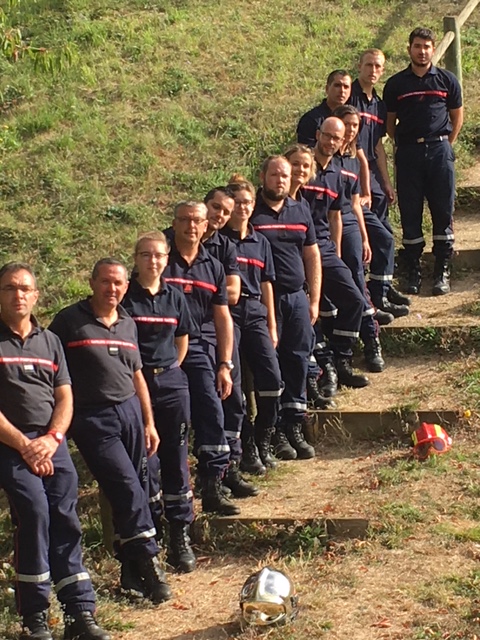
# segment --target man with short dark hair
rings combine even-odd
[[[50,327],[60,338],[64,347],[73,383],[74,399],[74,414],[71,429],[71,435],[90,470],[104,492],[111,506],[116,535],[116,554],[122,565],[122,583],[129,577],[134,566],[139,581],[143,583],[141,590],[156,604],[169,599],[172,595],[157,556],[159,550],[155,540],[155,529],[150,512],[147,495],[147,454],[152,455],[156,452],[159,440],[154,423],[149,393],[141,370],[142,364],[138,346],[135,322],[119,304],[128,288],[127,272],[123,264],[113,258],[104,258],[96,263],[90,279],[92,296],[60,311],[55,317]]]
[[[26,263],[9,263],[0,268],[0,485],[5,491],[9,501],[15,533],[16,604],[19,614],[23,616],[22,640],[53,640],[47,620],[51,578],[66,615],[65,640],[109,640],[110,636],[95,624],[95,598],[90,578],[82,562],[80,524],[76,513],[77,495],[77,475],[68,451],[65,435],[70,425],[73,407],[71,383],[60,341],[50,331],[41,329],[32,313],[39,296],[34,273]]]
[[[421,286],[421,273],[420,260],[425,244],[422,228],[424,198],[428,202],[433,224],[433,253],[435,257],[432,295],[444,295],[450,292],[450,264],[454,245],[453,218],[455,187],[454,163],[455,157],[452,145],[456,140],[463,123],[463,112],[461,86],[453,74],[432,64],[435,47],[435,36],[430,29],[420,27],[413,30],[409,37],[408,53],[411,61],[408,67],[391,77],[386,83],[383,96],[387,106],[387,132],[396,145],[395,159],[396,165],[397,191],[403,234],[403,255],[408,271],[407,293],[418,294]]]

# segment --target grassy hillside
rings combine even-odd
[[[43,311],[50,314],[85,291],[85,277],[94,260],[109,253],[127,259],[137,231],[162,226],[171,204],[184,196],[200,197],[213,185],[224,182],[232,172],[240,170],[254,179],[261,159],[271,152],[281,151],[293,138],[298,115],[321,99],[326,74],[336,66],[354,70],[359,50],[374,45],[384,49],[388,60],[386,76],[406,65],[406,38],[412,27],[425,23],[441,33],[442,15],[460,11],[455,2],[411,2],[404,0],[280,0],[276,2],[208,0],[23,0],[11,18],[34,45],[56,48],[68,42],[76,55],[72,67],[55,76],[36,72],[28,59],[12,64],[0,58],[0,262],[14,258],[28,259],[39,273],[44,292]],[[464,63],[468,121],[460,146],[460,162],[465,164],[476,140],[478,70],[477,65],[480,22],[478,11],[465,28]]]

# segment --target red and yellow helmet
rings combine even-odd
[[[412,433],[412,438],[414,447],[413,450],[414,456],[420,460],[424,460],[433,455],[447,452],[451,448],[452,440],[445,430],[439,424],[422,423],[421,426]]]

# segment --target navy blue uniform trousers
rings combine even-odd
[[[388,230],[388,227],[379,219],[375,213],[363,207],[363,213],[368,236],[372,252],[372,258],[369,267],[369,278],[368,287],[374,304],[378,303],[381,299],[386,297],[393,280],[394,266],[394,237],[392,232]]]
[[[447,139],[430,143],[400,144],[395,155],[398,199],[403,233],[403,243],[407,260],[419,260],[425,245],[422,228],[423,209],[425,197],[429,205],[433,227],[433,252],[437,259],[449,259],[453,252],[453,216],[455,189],[454,151]]]
[[[268,331],[266,307],[256,298],[242,296],[236,306],[231,309],[237,343],[242,357],[248,365],[253,376],[257,410],[255,425],[262,428],[273,427],[277,421],[280,396],[282,395],[283,386],[278,358]]]
[[[215,349],[206,340],[195,338],[190,340],[188,353],[181,366],[188,378],[191,404],[191,421],[194,434],[194,453],[198,461],[197,471],[201,477],[223,477],[230,458],[230,448],[227,441],[224,429],[224,416],[222,404],[216,389],[216,370]]]
[[[278,287],[274,287],[278,338],[279,340],[277,349],[282,377],[285,387],[281,397],[281,410],[284,421],[291,424],[302,420],[307,409],[306,382],[309,356],[311,352],[312,338],[308,299],[303,289],[295,292],[283,292]]]
[[[136,395],[122,403],[104,408],[76,411],[69,431],[91,472],[104,492],[111,506],[115,533],[115,551],[119,560],[155,556],[159,551],[155,538],[155,530],[148,502],[148,484],[147,461],[143,421],[138,397]]]
[[[188,430],[190,419],[190,398],[187,375],[178,365],[157,374],[144,367],[143,371],[150,393],[156,428],[160,438],[160,443],[156,456],[151,456],[148,461],[149,471],[149,501],[155,523],[163,512],[168,522],[177,521],[190,525],[194,518],[193,501],[193,493],[191,489],[188,459]]]
[[[59,446],[52,459],[54,466],[54,475],[42,478],[36,476],[17,451],[0,443],[0,485],[6,492],[9,502],[14,529],[15,551],[14,561],[16,572],[15,592],[17,609],[20,615],[27,616],[48,609],[51,579],[54,583],[58,598],[68,615],[74,615],[81,611],[95,611],[95,598],[89,575],[83,565],[81,547],[81,529],[76,511],[78,478],[65,439]],[[25,434],[31,438],[38,437],[39,431]]]

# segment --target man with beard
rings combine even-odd
[[[312,341],[311,326],[318,318],[321,281],[320,257],[311,216],[305,205],[292,199],[289,195],[291,176],[291,164],[282,156],[271,156],[265,160],[260,175],[262,186],[259,191],[251,220],[254,230],[265,235],[271,244],[276,276],[274,287],[278,336],[278,351],[280,366],[285,387],[281,400],[282,420],[277,427],[274,442],[277,450],[294,449],[299,458],[312,458],[315,450],[305,441],[302,430],[305,413],[307,408],[306,387],[307,370]],[[304,286],[306,280],[310,297],[305,294]],[[266,433],[263,436],[267,442],[271,434]]]
[[[430,29],[420,27],[413,30],[409,37],[408,51],[411,62],[407,68],[391,77],[386,83],[383,96],[387,106],[387,132],[396,145],[395,155],[398,199],[403,233],[403,254],[408,271],[407,293],[418,294],[421,286],[420,258],[425,244],[422,229],[424,198],[428,202],[433,224],[433,253],[435,257],[433,295],[442,295],[450,292],[449,272],[454,240],[453,227],[453,213],[455,189],[453,145],[463,125],[463,113],[461,89],[458,81],[452,73],[434,66],[432,60],[435,49],[435,36]]]

